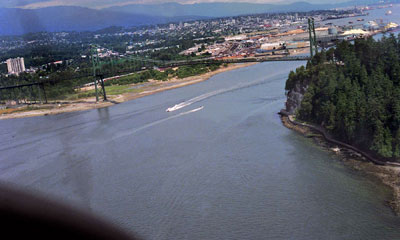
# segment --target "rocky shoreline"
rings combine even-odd
[[[370,161],[365,157],[361,154],[350,149],[328,142],[321,134],[306,126],[297,125],[292,122],[287,115],[281,113],[281,119],[284,126],[295,131],[300,133],[306,137],[312,137],[318,145],[322,147],[327,150],[334,152],[341,160],[345,165],[374,177],[378,178],[382,183],[390,187],[393,191],[392,199],[387,203],[393,210],[396,215],[400,215],[400,167],[396,166],[380,165],[374,163]]]

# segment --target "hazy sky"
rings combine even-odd
[[[332,3],[332,0],[291,0],[287,1],[283,0],[0,0],[0,7],[14,7],[33,8],[37,8],[53,6],[82,6],[96,8],[102,8],[112,6],[121,6],[129,4],[138,3],[162,3],[169,2],[188,3],[211,2],[241,2],[264,3],[274,3],[278,4],[295,2],[300,1],[304,1],[312,3]],[[334,0],[334,2],[344,2],[349,0]]]

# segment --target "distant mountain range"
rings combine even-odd
[[[21,34],[30,32],[49,31],[76,31],[95,30],[113,25],[124,26],[143,24],[150,24],[162,22],[165,18],[152,16],[124,13],[120,13],[102,10],[97,10],[79,7],[48,7],[50,8],[33,9],[35,10],[8,8],[0,8],[0,14],[1,18],[0,23],[0,34]]]
[[[49,31],[47,32],[68,31],[92,31],[101,29],[112,26],[120,26],[125,27],[152,24],[157,24],[175,21],[187,21],[191,20],[204,19],[204,17],[198,16],[180,16],[175,17],[153,16],[136,13],[130,13],[105,10],[98,10],[80,7],[61,6],[63,7],[52,7],[30,10],[32,9],[0,8],[0,35],[17,35],[32,32]]]
[[[48,31],[52,32],[57,31],[92,31],[112,26],[121,26],[123,27],[183,21],[250,14],[278,12],[303,11],[330,9],[338,7],[353,6],[362,3],[372,3],[378,0],[359,0],[350,2],[337,4],[312,4],[305,2],[298,2],[286,5],[261,4],[245,3],[209,3],[187,4],[172,3],[158,4],[134,4],[121,7],[114,7],[98,10],[81,7],[64,6],[35,9],[0,8],[0,35],[16,35],[31,32]]]

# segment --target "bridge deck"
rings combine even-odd
[[[190,61],[175,61],[165,62],[159,61],[158,67],[176,67],[188,65],[203,64],[231,63],[238,63],[261,62],[285,61],[305,61],[310,60],[310,56],[287,56],[283,57],[268,57],[248,58],[226,59],[217,59],[211,58],[194,60]],[[0,90],[8,90],[18,88],[28,87],[38,85],[43,88],[46,81],[38,82],[18,85],[12,86],[0,86]],[[88,75],[86,76],[80,76],[83,77],[88,77],[92,75]],[[103,73],[103,75],[107,75],[107,73]],[[155,63],[155,61],[152,62]]]
[[[201,59],[190,61],[183,61],[165,62],[161,65],[166,66],[181,66],[186,65],[203,64],[224,63],[239,63],[258,62],[262,62],[283,61],[305,61],[310,60],[310,57],[306,56],[289,56],[285,57],[276,57],[252,58],[248,58],[226,59],[220,59],[222,60],[215,59]]]

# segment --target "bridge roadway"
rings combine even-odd
[[[308,56],[286,56],[284,57],[258,57],[246,58],[224,59],[217,59],[213,58],[199,59],[188,61],[183,60],[179,61],[162,62],[161,61],[159,66],[157,67],[177,67],[187,65],[203,64],[224,63],[239,63],[260,62],[282,61],[306,61],[312,59]]]

